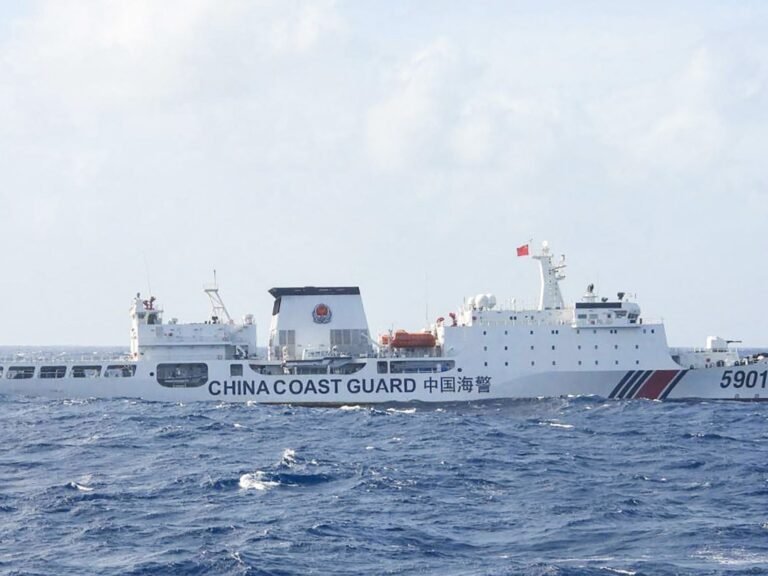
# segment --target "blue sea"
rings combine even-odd
[[[595,398],[547,399],[460,405],[320,408],[208,403],[180,404],[126,400],[57,400],[0,396],[0,574],[38,575],[304,575],[308,574],[571,575],[768,575],[768,403],[607,401]]]

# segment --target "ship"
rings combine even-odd
[[[711,335],[702,347],[670,348],[663,322],[645,319],[636,300],[623,291],[610,298],[600,296],[592,283],[572,306],[564,303],[559,283],[565,278],[565,257],[556,258],[545,241],[536,251],[527,243],[516,252],[538,262],[541,282],[537,307],[525,309],[500,304],[492,293],[469,297],[455,310],[418,332],[397,330],[371,337],[359,286],[277,287],[268,290],[274,299],[266,347],[257,348],[257,330],[252,314],[237,322],[230,316],[216,284],[204,288],[211,302],[211,317],[195,323],[164,322],[163,311],[155,297],[135,296],[130,307],[130,350],[122,355],[73,357],[20,354],[0,359],[0,393],[73,398],[138,398],[155,401],[191,402],[204,400],[306,405],[352,405],[388,403],[438,403],[574,396],[593,396],[607,399],[684,400],[768,400],[768,353],[757,351],[742,354],[733,341]]]

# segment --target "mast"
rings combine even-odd
[[[215,268],[213,272],[214,278],[214,283],[211,285],[204,286],[204,291],[208,296],[211,302],[212,311],[211,314],[211,319],[213,323],[222,323],[223,320],[228,324],[232,324],[233,321],[219,293]]]
[[[540,290],[540,296],[538,310],[559,309],[564,309],[564,304],[558,281],[565,279],[565,275],[562,271],[565,267],[565,256],[561,255],[561,261],[557,264],[553,264],[548,242],[544,241],[542,244],[541,252],[531,257],[539,261],[541,285]]]

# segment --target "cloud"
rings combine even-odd
[[[375,167],[386,170],[399,170],[427,153],[430,145],[439,145],[442,119],[441,109],[446,106],[445,100],[450,98],[446,85],[454,54],[446,40],[439,40],[419,51],[402,64],[390,80],[390,94],[382,101],[372,106],[367,113],[366,131],[368,152]]]
[[[340,32],[343,26],[336,10],[336,2],[332,0],[322,0],[315,2],[308,2],[278,3],[282,9],[277,13],[270,32],[270,43],[275,53],[305,53],[315,46],[322,37]]]

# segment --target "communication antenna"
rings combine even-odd
[[[146,255],[146,253],[142,254],[145,266],[145,271],[146,279],[148,287],[148,292],[149,296],[153,296],[152,292],[150,278],[149,269],[147,260]]]
[[[204,286],[204,291],[208,296],[211,302],[212,311],[211,314],[211,319],[213,323],[220,323],[224,321],[229,324],[234,323],[219,293],[216,270],[214,268],[213,273],[214,281],[212,285]]]
[[[425,302],[425,326],[429,326],[430,319],[429,318],[429,302],[428,279],[428,273],[425,268],[424,275]]]

